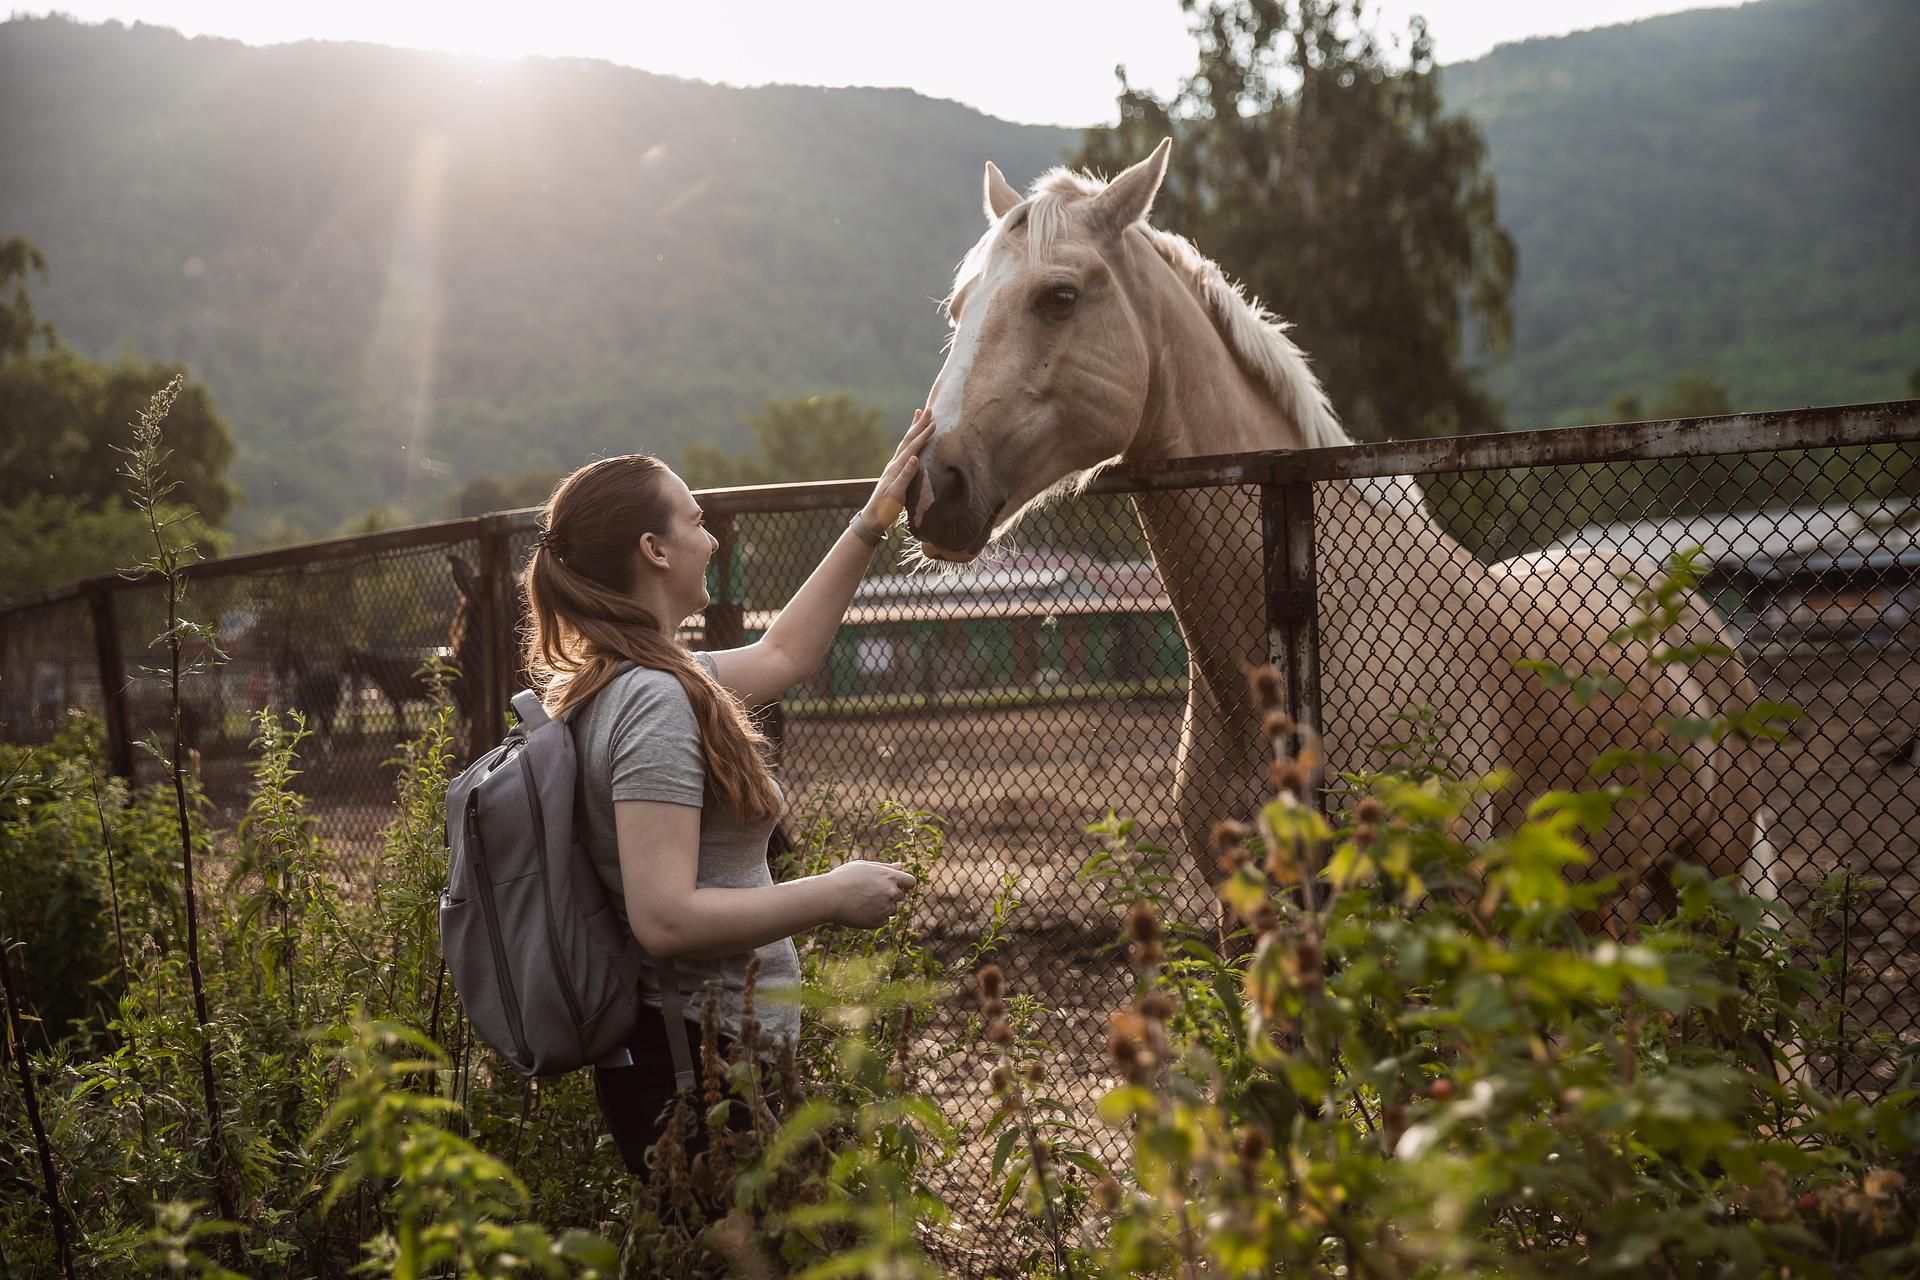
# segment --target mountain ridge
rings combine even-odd
[[[715,85],[589,59],[486,60],[318,40],[263,47],[157,29],[16,18],[0,31],[0,233],[24,233],[48,252],[52,279],[34,292],[43,310],[82,351],[182,359],[213,388],[236,431],[244,531],[277,514],[318,532],[376,504],[419,519],[439,515],[448,489],[472,474],[575,465],[592,454],[645,448],[674,459],[688,440],[743,443],[740,417],[767,399],[846,389],[902,420],[937,371],[944,328],[932,303],[979,230],[979,165],[990,157],[1022,185],[1078,144],[1078,130],[1014,124],[906,89]],[[1516,427],[1593,419],[1616,391],[1651,392],[1696,366],[1728,383],[1743,408],[1891,396],[1920,351],[1914,166],[1885,127],[1914,97],[1900,76],[1875,75],[1920,42],[1895,0],[1768,0],[1511,44],[1442,72],[1444,95],[1486,130],[1504,219],[1521,246],[1515,349],[1485,369]],[[1757,133],[1784,111],[1787,154],[1769,153]]]

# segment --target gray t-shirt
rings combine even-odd
[[[614,814],[615,800],[644,800],[703,807],[704,763],[701,734],[687,695],[676,678],[667,673],[637,666],[616,677],[573,717],[577,756],[583,781],[584,845],[610,890],[612,906],[623,924],[627,922]],[[743,888],[772,885],[767,846],[775,823],[743,823],[736,815],[713,809],[702,813],[697,886]],[[762,963],[757,980],[755,1016],[772,1043],[796,1037],[799,1024],[800,965],[792,939],[782,939],[756,949]],[[679,957],[675,964],[687,1016],[697,1019],[708,987],[717,990],[722,1031],[736,1037],[741,1028],[741,1001],[749,952],[717,957]],[[661,1004],[654,967],[649,961],[642,969],[641,997],[656,1008]],[[710,656],[694,655],[710,673],[714,669]]]

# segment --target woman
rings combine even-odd
[[[772,701],[819,666],[884,530],[897,515],[933,424],[922,409],[861,511],[761,639],[740,649],[695,654],[675,639],[679,624],[709,604],[705,571],[717,545],[688,486],[658,459],[635,454],[592,462],[563,480],[549,501],[526,579],[532,624],[527,661],[549,714],[572,723],[582,782],[581,839],[607,883],[622,888],[612,900],[650,958],[641,978],[642,1023],[632,1042],[631,1065],[596,1066],[596,1094],[626,1166],[636,1173],[673,1109],[675,1083],[662,1008],[661,971],[676,978],[684,1010],[696,1016],[706,991],[714,991],[722,1040],[740,1036],[747,965],[757,956],[759,990],[794,989],[801,979],[792,934],[826,924],[877,928],[893,914],[915,879],[896,865],[854,860],[821,875],[775,884],[768,869],[767,844],[783,802],[745,708]],[[775,1046],[798,1032],[798,1003],[775,999],[759,1004],[760,1026]],[[699,1025],[689,1021],[689,1043],[699,1044]]]

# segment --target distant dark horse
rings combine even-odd
[[[377,689],[392,709],[399,737],[411,732],[405,709],[408,702],[426,700],[432,694],[418,655],[408,652],[373,651],[353,646],[336,655],[315,656],[289,640],[283,643],[274,661],[274,672],[286,688],[290,710],[298,711],[324,747],[330,748],[342,700],[362,689]]]

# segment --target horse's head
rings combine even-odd
[[[986,167],[984,208],[990,228],[960,266],[947,305],[953,333],[947,359],[929,398],[937,429],[908,495],[909,525],[930,557],[965,562],[977,556],[995,532],[1059,483],[1124,453],[1146,412],[1151,364],[1147,333],[1123,278],[1123,236],[1148,213],[1166,168],[1170,142],[1163,142],[1152,155],[1105,185],[1063,174],[1049,178],[1044,194],[1024,200],[990,162]]]

